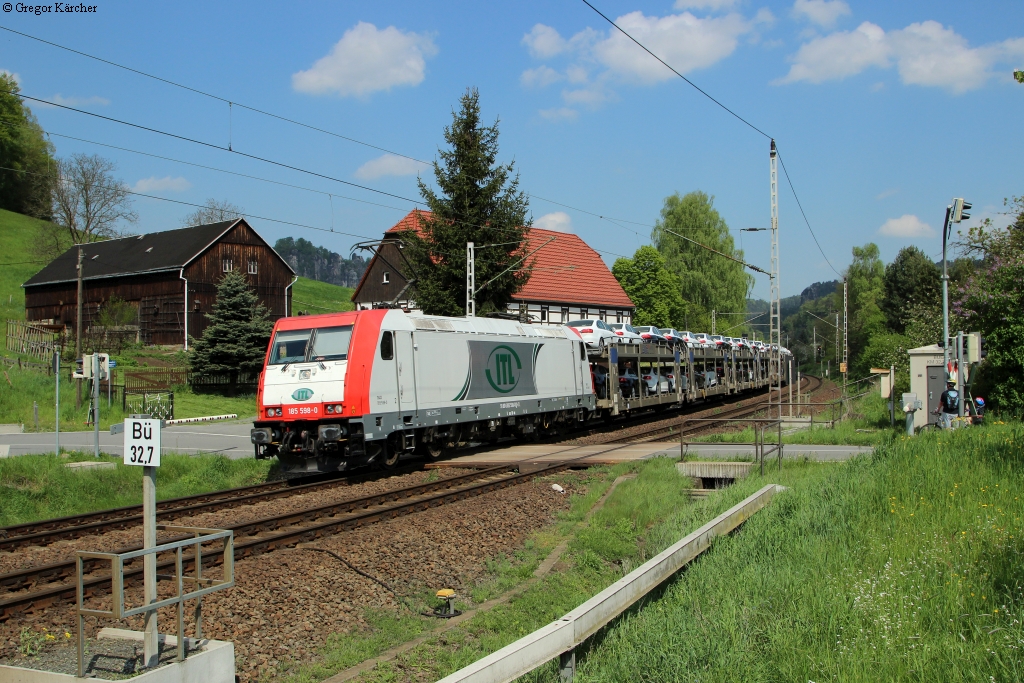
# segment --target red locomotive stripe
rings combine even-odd
[[[349,349],[345,388],[344,409],[343,414],[347,417],[356,417],[370,412],[370,381],[383,319],[387,313],[387,308],[355,312],[355,323]]]

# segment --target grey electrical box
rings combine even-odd
[[[902,393],[902,410],[905,412],[913,412],[922,409],[922,402],[917,397],[917,393]]]

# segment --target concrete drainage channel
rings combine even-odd
[[[752,462],[693,461],[692,461],[684,461],[676,464],[676,468],[682,476],[691,478],[696,486],[687,491],[692,498],[701,498],[705,497],[714,491],[729,486],[737,480],[745,478],[756,464]]]

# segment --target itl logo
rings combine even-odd
[[[491,387],[501,393],[508,393],[514,390],[519,381],[520,373],[522,367],[520,359],[516,352],[510,347],[505,345],[499,345],[493,349],[489,356],[486,364],[485,375]]]
[[[313,396],[314,392],[310,389],[306,388],[301,388],[294,391],[291,396],[294,400],[301,401],[305,401],[309,399]]]

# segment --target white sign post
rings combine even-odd
[[[124,425],[124,465],[143,466],[143,507],[144,549],[156,547],[156,498],[155,487],[156,469],[160,464],[162,420],[131,417],[126,419]],[[157,614],[156,610],[145,612],[144,649],[144,667],[155,667],[159,660]],[[144,556],[144,604],[151,604],[157,602],[156,569],[156,555],[150,554]]]

